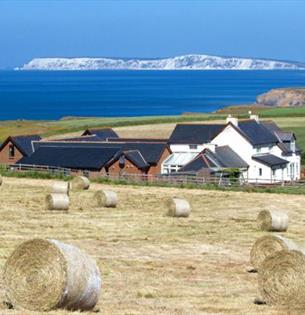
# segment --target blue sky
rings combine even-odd
[[[274,1],[270,0],[254,1],[237,1],[223,0],[206,1],[156,0],[152,1],[144,0],[133,1],[125,0],[100,1],[82,0],[0,0],[0,68],[8,68],[20,65],[36,57],[110,56],[115,57],[159,57],[195,53],[273,58],[305,62],[305,1]]]

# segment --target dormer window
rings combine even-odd
[[[15,146],[12,144],[10,144],[9,147],[9,158],[12,159],[15,157]]]

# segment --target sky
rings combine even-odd
[[[266,0],[256,1],[206,0],[188,1],[178,0],[140,0],[136,1],[122,0],[6,0],[0,0],[0,69],[7,69],[21,65],[36,57],[140,57],[145,58],[174,56],[193,53],[228,56],[259,57],[305,62],[305,1],[284,0],[280,1]]]

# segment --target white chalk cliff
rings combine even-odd
[[[108,58],[37,58],[14,70],[286,70],[305,70],[305,64],[294,62],[290,62],[262,59],[257,59],[230,57],[223,57],[204,55],[186,55],[177,57],[158,59],[130,59]]]

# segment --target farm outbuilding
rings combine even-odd
[[[111,128],[98,128],[96,129],[87,129],[83,132],[82,136],[87,136],[92,135],[98,137],[100,141],[105,141],[109,139],[107,138],[117,138],[119,137],[117,133]]]
[[[104,173],[104,166],[117,152],[119,148],[96,146],[82,146],[74,145],[64,146],[46,145],[38,148],[31,156],[22,158],[18,162],[18,164],[32,165],[49,166],[71,169],[73,174],[77,174],[82,173],[87,176],[96,176]]]
[[[26,157],[32,154],[34,150],[33,147],[32,142],[41,140],[41,137],[38,135],[23,135],[21,136],[11,136],[6,139],[2,144],[0,148],[0,163],[3,164],[14,164],[23,157]]]
[[[133,174],[154,175],[161,173],[161,168],[162,162],[172,153],[166,143],[148,142],[127,142],[121,144],[121,150],[107,163],[106,168],[109,175],[129,175]]]

